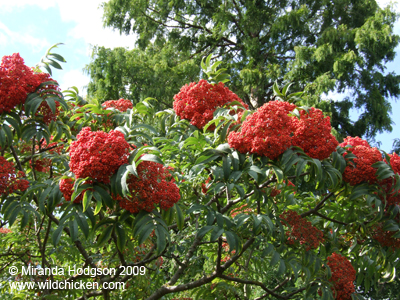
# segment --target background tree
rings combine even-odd
[[[192,59],[187,53],[178,50],[172,43],[168,43],[164,41],[157,41],[157,43],[151,44],[145,50],[137,49],[129,50],[122,48],[109,49],[102,47],[93,47],[92,62],[84,68],[92,80],[88,83],[88,92],[89,96],[94,96],[101,101],[124,98],[131,99],[136,103],[148,97],[156,98],[163,107],[172,107],[171,99],[185,82],[195,81],[198,77],[200,73],[199,60]]]
[[[192,1],[122,1],[110,0],[104,4],[104,15],[105,25],[119,30],[124,34],[137,34],[137,44],[140,49],[153,48],[152,41],[167,40],[167,48],[173,45],[178,61],[166,60],[176,66],[191,58],[198,58],[214,52],[215,59],[226,62],[232,76],[231,89],[255,109],[273,98],[272,85],[277,79],[279,83],[294,82],[293,91],[305,90],[307,94],[304,104],[317,106],[331,113],[333,126],[341,136],[364,136],[371,139],[379,132],[391,131],[390,106],[389,97],[398,98],[400,77],[393,73],[386,74],[384,64],[394,58],[399,37],[392,33],[396,15],[390,8],[380,9],[374,0],[353,1],[249,1],[245,0],[213,1],[198,0]],[[94,67],[107,63],[107,59],[99,54],[88,67],[92,78],[91,93],[98,89],[102,98],[105,89],[110,92],[115,86],[104,84],[112,78],[101,81],[112,74],[106,71],[98,78],[93,72]],[[340,101],[324,100],[323,94],[331,91],[344,92],[349,95]],[[355,123],[349,119],[349,110],[353,107],[360,108],[363,112]],[[168,85],[164,78],[154,73],[160,85]],[[135,68],[136,61],[128,63],[123,69]],[[124,81],[119,79],[117,87],[124,87]],[[119,65],[124,65],[125,59],[121,57]],[[108,50],[116,55],[120,50]],[[173,71],[169,75],[178,79]],[[149,95],[153,93],[146,89]]]

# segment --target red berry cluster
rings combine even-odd
[[[14,168],[12,163],[7,161],[4,157],[0,156],[0,195],[8,195],[18,190],[21,191],[25,191],[28,187],[30,183],[26,180],[20,178],[26,175],[21,171],[16,172],[15,168]]]
[[[35,169],[36,171],[45,173],[49,172],[50,168],[52,164],[52,160],[48,158],[39,158],[34,161]],[[41,144],[41,149],[49,148],[57,145],[57,142],[50,143],[48,146],[47,143],[45,139],[42,139]],[[63,147],[62,145],[51,149],[47,151],[48,153],[52,154],[56,153],[61,154]],[[40,150],[38,145],[35,146],[36,151]],[[31,166],[33,165],[32,160],[30,162]],[[53,138],[53,136],[50,137]]]
[[[300,120],[296,124],[293,140],[293,145],[302,148],[308,156],[321,160],[327,158],[333,152],[334,152],[338,144],[337,140],[331,133],[330,117],[324,117],[322,110],[311,108],[308,113],[304,110],[300,111]]]
[[[50,168],[51,164],[52,166],[52,161],[48,158],[43,158],[41,159],[36,159],[33,164],[32,160],[30,161],[31,167],[32,167],[34,163],[34,167],[36,171],[45,173],[49,172]]]
[[[313,226],[310,222],[303,218],[295,211],[288,210],[281,214],[280,218],[286,221],[290,227],[291,230],[286,232],[286,234],[288,237],[288,244],[293,245],[297,240],[301,245],[305,245],[307,251],[318,248],[319,244],[324,242],[323,232]]]
[[[307,112],[301,110],[301,115],[300,120],[293,116],[287,115],[297,107],[287,102],[277,101],[270,101],[262,106],[254,113],[246,118],[241,127],[241,132],[231,132],[228,137],[229,146],[236,149],[242,153],[254,153],[262,156],[266,156],[273,160],[286,151],[289,147],[294,146],[301,147],[309,157],[320,159],[325,159],[334,151],[338,143],[331,133],[330,118],[323,115],[322,111],[312,108]]]
[[[396,183],[395,179],[393,178],[389,178],[382,180],[378,183],[384,191],[386,195],[386,199],[387,205],[399,205],[400,203],[400,191],[395,192],[394,193],[393,188]],[[390,157],[390,163],[395,174],[400,174],[400,156],[395,153],[387,155]]]
[[[5,234],[7,234],[12,232],[10,229],[6,228],[0,228],[0,233]]]
[[[71,197],[73,193],[74,189],[73,190],[74,184],[74,180],[70,178],[65,178],[67,179],[61,179],[59,183],[59,187],[61,192],[63,195],[66,201],[71,201]],[[79,196],[75,198],[74,203],[81,203],[83,199],[83,196],[85,192],[84,190]]]
[[[400,238],[395,238],[392,236],[396,234],[396,231],[384,231],[383,228],[383,224],[379,224],[373,228],[373,239],[374,239],[379,242],[379,244],[383,247],[387,247],[391,250],[393,251],[399,249],[400,249]]]
[[[201,185],[202,189],[202,193],[205,194],[209,191],[208,190],[207,186],[208,184],[211,180],[211,179],[212,178],[208,177],[205,182],[206,183],[204,183]]]
[[[55,103],[56,105],[56,109],[54,113],[53,112],[50,107],[47,103],[46,101],[43,101],[37,110],[35,116],[42,116],[43,118],[43,122],[47,125],[49,125],[52,121],[56,121],[57,118],[60,113],[60,103],[56,101]],[[50,90],[60,91],[61,90],[58,86],[54,85],[47,85],[42,87],[36,92],[39,94],[43,97],[43,96],[48,95],[56,95],[58,94]],[[48,81],[56,81],[51,78],[49,74],[45,73],[38,73],[40,74],[35,74],[39,79],[41,84],[42,83]]]
[[[296,106],[287,102],[276,101],[272,101],[265,104],[254,113],[246,118],[241,127],[241,132],[231,132],[228,137],[229,146],[236,149],[242,153],[255,153],[259,155],[264,155],[272,159],[276,159],[281,154],[292,145],[292,134],[295,129],[295,119],[288,116],[289,112],[293,110]]]
[[[371,165],[379,161],[382,161],[382,156],[380,152],[377,148],[373,148],[364,140],[358,137],[348,137],[339,145],[342,147],[350,146],[346,151],[353,153],[356,157],[353,161],[348,163],[343,174],[343,180],[347,182],[351,185],[355,185],[363,182],[367,182],[372,184],[377,182],[376,173],[376,169]]]
[[[247,207],[247,204],[243,204],[245,205],[241,205],[240,207],[236,208],[231,211],[231,217],[233,218],[240,213],[244,213],[248,214],[253,212],[253,210],[249,208],[245,208]]]
[[[48,145],[45,139],[42,139],[40,143],[41,147],[41,149],[44,149],[53,147],[55,148],[50,149],[45,152],[47,152],[51,154],[58,153],[56,154],[61,154],[64,147],[63,145],[58,146],[57,147],[57,143],[58,142],[53,142]],[[36,149],[39,150],[39,148],[40,147],[36,146]],[[52,139],[55,137],[51,136],[51,140]]]
[[[52,80],[47,73],[34,73],[32,69],[28,67],[24,64],[24,60],[20,57],[19,53],[14,53],[12,56],[3,56],[0,68],[0,114],[4,112],[8,113],[18,105],[24,103],[28,94],[34,92],[40,84],[46,81]],[[49,123],[53,117],[51,115],[46,109],[47,103],[42,103],[39,108],[38,112],[44,115],[44,121]],[[49,89],[58,89],[54,86],[48,86],[42,88],[40,92],[43,93]]]
[[[38,85],[36,79],[32,70],[24,64],[24,60],[20,57],[19,53],[14,53],[12,56],[3,56],[0,68],[0,114],[4,112],[9,112],[18,105],[24,103],[28,93],[33,92]]]
[[[182,119],[190,120],[190,123],[200,129],[202,129],[207,123],[213,119],[213,114],[216,109],[234,101],[239,101],[247,110],[248,107],[236,94],[231,91],[221,82],[217,84],[213,85],[204,80],[200,80],[199,83],[193,82],[181,88],[180,92],[174,96],[174,100],[173,107],[177,115]]]
[[[92,132],[89,127],[84,127],[77,136],[77,141],[72,142],[70,148],[70,169],[75,174],[75,178],[81,178],[90,177],[106,184],[110,182],[111,175],[122,165],[128,163],[129,149],[129,145],[121,132],[112,130],[108,133],[102,131]]]
[[[270,197],[275,197],[281,193],[281,190],[277,189],[275,188],[276,187],[272,188],[270,195]],[[287,186],[291,186],[295,187],[295,186],[289,179],[287,185]],[[294,190],[294,194],[296,193]]]
[[[130,100],[122,99],[122,98],[118,100],[110,100],[103,103],[102,106],[105,108],[114,108],[122,112],[126,112],[128,108],[129,109],[133,109],[133,105],[131,101]]]
[[[167,168],[155,162],[143,161],[137,167],[137,171],[139,178],[132,175],[128,176],[127,183],[132,196],[127,198],[123,198],[120,196],[116,196],[115,200],[119,201],[119,205],[132,213],[136,213],[142,210],[150,212],[159,204],[162,210],[167,210],[173,206],[180,198],[179,189]]]
[[[351,294],[355,292],[354,282],[356,279],[356,272],[348,259],[340,254],[334,253],[326,259],[328,260],[327,264],[331,270],[332,276],[330,280],[334,285],[332,289],[334,294],[337,300],[348,300],[352,299]]]

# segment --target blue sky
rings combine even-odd
[[[26,65],[31,66],[36,65],[49,47],[60,42],[65,43],[54,51],[64,56],[67,62],[63,67],[62,71],[54,71],[53,78],[59,82],[63,90],[71,86],[77,86],[84,96],[85,94],[83,87],[89,82],[88,77],[84,75],[82,70],[86,64],[90,62],[91,46],[96,45],[110,47],[134,47],[135,40],[134,36],[120,36],[118,32],[103,28],[102,21],[102,10],[100,6],[104,0],[14,0],[0,0],[0,53],[1,57],[17,52],[24,58]],[[394,138],[400,138],[400,117],[396,117],[400,112],[400,100],[392,102],[392,118],[395,123],[392,133],[385,133],[377,135],[377,140],[382,142],[381,149],[387,152],[391,150]],[[395,61],[387,64],[387,71],[400,74],[400,47],[398,47]],[[398,21],[394,29],[395,33],[400,35],[400,22]],[[383,8],[389,2],[384,0],[378,2]],[[362,111],[353,111],[354,118]],[[330,94],[337,98],[342,96]],[[400,12],[399,5],[396,10]]]

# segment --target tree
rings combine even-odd
[[[351,295],[360,300],[363,294],[354,294],[358,285],[364,292],[395,279],[400,251],[399,213],[400,157],[396,154],[386,155],[360,138],[347,137],[340,145],[331,133],[330,118],[319,109],[297,106],[295,95],[288,95],[286,86],[281,90],[274,86],[276,99],[253,111],[218,79],[229,77],[207,58],[202,66],[210,81],[202,80],[184,85],[174,98],[173,108],[156,112],[153,98],[135,104],[125,99],[83,103],[75,88],[61,93],[48,74],[32,72],[18,55],[3,57],[0,69],[0,114],[0,189],[1,201],[0,256],[1,290],[4,297],[59,299],[188,299],[351,299]],[[62,58],[48,50],[47,67]],[[34,284],[17,291],[16,286],[24,283]]]
[[[380,9],[375,1],[245,1],[232,0],[228,1],[120,1],[110,0],[104,4],[104,13],[105,25],[114,28],[125,34],[137,33],[137,44],[140,49],[153,48],[151,41],[168,40],[168,46],[173,45],[178,53],[186,53],[191,58],[202,57],[214,52],[216,60],[221,60],[227,63],[232,77],[231,88],[248,104],[256,108],[273,99],[272,85],[276,80],[283,85],[287,82],[295,82],[294,90],[306,92],[307,98],[303,104],[317,106],[331,114],[333,125],[342,138],[349,136],[364,136],[369,139],[373,139],[377,132],[392,131],[390,115],[391,109],[389,98],[399,96],[399,87],[400,77],[393,73],[385,73],[385,63],[393,60],[400,36],[393,34],[393,25],[397,17],[391,8]],[[349,95],[340,101],[324,100],[323,94],[331,91],[344,92]],[[349,117],[349,111],[353,106],[364,111],[356,122],[352,122]],[[95,66],[105,62],[100,56],[90,64]],[[92,75],[92,79],[96,85],[98,80]]]
[[[88,86],[88,92],[89,96],[95,97],[101,101],[124,98],[133,99],[135,104],[148,97],[156,98],[163,107],[171,107],[171,100],[182,85],[186,82],[195,81],[198,77],[200,72],[199,61],[191,59],[188,55],[183,52],[178,52],[176,48],[163,42],[159,45],[153,44],[144,51],[139,49],[127,50],[123,48],[108,49],[103,47],[94,47],[92,55],[92,62],[84,68],[92,80]]]

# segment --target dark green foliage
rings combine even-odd
[[[115,100],[122,98],[133,100],[134,103],[138,103],[142,99],[149,97],[153,97],[162,102],[166,106],[172,107],[172,99],[183,84],[197,79],[200,71],[199,65],[199,61],[193,60],[189,56],[182,52],[178,52],[176,48],[165,42],[160,45],[152,45],[144,51],[139,49],[127,50],[123,48],[108,49],[103,47],[94,47],[92,57],[92,63],[86,66],[86,72],[91,76],[92,80],[89,84],[88,89],[89,95],[94,96],[103,101],[114,99]]]
[[[129,60],[122,50],[95,49],[96,59],[87,67],[93,80],[88,90],[104,100],[124,95],[126,85],[133,85],[147,96],[171,100],[171,95],[178,92],[183,82],[179,72],[183,63],[193,66],[192,60],[214,52],[214,59],[227,61],[232,80],[230,88],[248,103],[257,107],[273,98],[272,85],[277,79],[279,83],[296,82],[291,91],[306,90],[308,95],[303,104],[317,106],[331,113],[334,126],[341,136],[362,135],[372,139],[379,132],[392,130],[392,122],[388,114],[391,110],[389,97],[398,97],[400,77],[394,73],[384,74],[384,63],[393,60],[400,36],[393,34],[393,25],[397,16],[390,8],[380,9],[375,0],[356,1],[352,0],[318,1],[305,0],[299,1],[200,0],[194,1],[147,1],[135,0],[131,1],[111,0],[104,4],[105,25],[119,30],[125,34],[138,34],[137,45],[147,54],[139,59],[139,49],[128,52],[135,58]],[[326,101],[326,93],[331,91],[345,92],[351,95],[340,102]],[[349,111],[352,107],[360,108],[363,112],[355,123],[350,120]],[[161,72],[157,72],[157,63],[167,65]],[[154,87],[155,81],[160,88],[157,97]],[[131,91],[129,96],[136,97],[141,93]],[[138,78],[140,73],[142,80],[126,79],[130,77]],[[119,66],[115,72],[111,66]],[[186,78],[186,82],[195,78]],[[191,74],[195,74],[190,66]],[[99,67],[104,71],[98,72]]]

